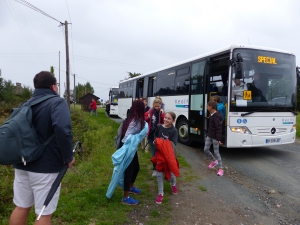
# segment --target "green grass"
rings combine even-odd
[[[296,117],[296,137],[299,138],[300,138],[300,112],[298,112],[298,115]]]
[[[132,207],[121,204],[121,199],[123,195],[123,190],[119,187],[117,187],[111,199],[106,199],[106,193],[112,174],[113,168],[111,156],[116,150],[113,143],[119,124],[107,117],[105,113],[104,109],[98,109],[98,117],[90,117],[88,112],[82,112],[77,106],[75,109],[71,106],[72,126],[72,131],[74,139],[74,143],[79,140],[82,142],[83,155],[76,154],[76,160],[75,164],[66,174],[62,182],[61,193],[57,209],[53,215],[53,224],[83,225],[110,224],[130,224],[135,223],[136,218],[132,220],[129,215],[133,210],[138,212],[141,217],[136,219],[143,219],[143,224],[169,224],[171,209],[168,202],[171,191],[169,183],[165,181],[165,193],[164,204],[158,206],[155,202],[157,195],[157,184],[156,179],[151,176],[152,172],[152,165],[150,161],[151,154],[143,152],[140,147],[139,153],[140,170],[136,182],[137,186],[142,189],[143,193],[135,198],[141,201],[139,205]],[[12,202],[13,170],[11,166],[0,166],[0,224],[8,224],[8,219],[10,214],[14,207]],[[33,224],[35,218],[34,211],[32,210],[27,224]],[[179,157],[180,166],[189,168],[183,157]],[[178,182],[184,182],[183,178],[179,177]]]
[[[136,224],[138,219],[143,219],[142,223],[146,225],[163,224],[169,224],[171,216],[171,206],[168,204],[171,193],[171,189],[169,183],[165,181],[165,195],[163,204],[158,205],[154,202],[157,195],[157,184],[156,179],[151,176],[152,172],[152,165],[150,161],[150,154],[139,150],[140,171],[137,178],[136,185],[143,190],[142,195],[135,197],[142,203],[133,207],[126,206],[120,203],[123,192],[118,186],[111,199],[107,199],[105,194],[111,178],[113,168],[111,156],[115,151],[113,140],[119,125],[105,115],[104,109],[98,109],[98,117],[90,117],[88,112],[83,112],[77,107],[71,107],[72,125],[72,130],[74,143],[79,140],[82,142],[83,153],[80,156],[76,154],[76,162],[73,168],[69,169],[62,182],[62,186],[60,198],[56,212],[53,215],[53,224],[84,225],[113,224]],[[8,224],[8,219],[14,207],[12,202],[13,194],[12,188],[13,184],[13,170],[11,166],[0,166],[0,224]],[[189,164],[187,164],[183,157],[179,155],[178,158],[181,169],[181,174],[178,180],[180,191],[180,183],[190,182],[201,178],[195,177]],[[297,137],[300,137],[300,114],[297,117]],[[28,220],[29,224],[33,224],[35,217],[33,209]],[[138,212],[139,218],[131,219],[130,215],[134,212]],[[201,191],[206,191],[206,187],[198,186]],[[6,119],[0,118],[1,123]]]
[[[207,191],[207,189],[203,186],[199,186],[199,189],[204,192],[205,191]]]

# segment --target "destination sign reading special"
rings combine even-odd
[[[263,56],[258,56],[258,63],[269,64],[277,64],[276,59],[275,57]]]

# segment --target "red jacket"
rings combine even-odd
[[[145,119],[148,124],[148,131],[147,135],[149,135],[151,129],[152,117],[154,113],[154,109],[152,108],[150,108],[149,111],[148,110],[145,114]],[[160,111],[159,115],[159,119],[158,124],[162,124],[164,123],[163,120],[164,122],[165,113],[161,113]],[[149,116],[150,113],[150,118]]]
[[[96,110],[97,108],[97,106],[96,101],[92,100],[91,104],[90,102],[91,110]]]
[[[180,174],[179,168],[179,164],[174,152],[172,145],[172,144],[169,139],[164,140],[160,138],[156,138],[155,140],[156,144],[156,151],[155,155],[151,159],[151,161],[157,165],[155,167],[158,172],[163,172],[165,173],[165,177],[168,181],[171,177],[171,171],[177,178]]]

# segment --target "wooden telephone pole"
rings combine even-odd
[[[73,96],[74,107],[75,109],[76,99],[76,94],[75,81],[75,74],[73,74],[74,78],[74,83]]]
[[[70,80],[69,63],[69,53],[68,36],[68,23],[69,22],[65,21],[65,34],[66,50],[66,81],[67,85],[66,94],[66,99],[69,107],[70,109]]]

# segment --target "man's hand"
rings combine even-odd
[[[223,145],[224,144],[220,141],[218,141],[219,145]]]
[[[68,168],[71,168],[75,162],[75,158],[74,156],[72,161],[68,163]]]

